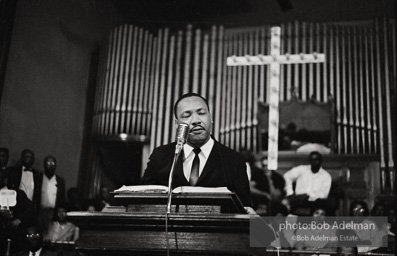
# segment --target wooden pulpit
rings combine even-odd
[[[166,223],[166,214],[167,194],[155,193],[121,193],[115,195],[115,200],[119,206],[109,208],[102,212],[71,212],[67,215],[73,223],[80,228],[80,236],[76,244],[76,250],[87,255],[166,255],[167,250]],[[168,237],[169,251],[171,255],[256,255],[265,253],[265,248],[255,253],[250,249],[249,236],[250,215],[244,213],[244,209],[235,193],[221,194],[195,194],[173,194],[171,212],[168,216]]]

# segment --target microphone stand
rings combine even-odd
[[[169,177],[168,187],[168,191],[167,208],[165,221],[166,221],[165,225],[166,231],[165,229],[166,234],[167,254],[167,256],[169,256],[169,246],[168,227],[168,221],[169,215],[171,211],[171,207],[172,189],[172,183],[175,166],[181,152],[183,145],[178,143],[176,146],[175,153]]]
[[[7,239],[7,250],[5,254],[5,256],[10,256],[10,251],[11,241],[12,243],[11,239]]]

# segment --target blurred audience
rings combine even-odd
[[[313,237],[324,237],[331,238],[336,237],[336,230],[332,228],[316,228],[312,229],[298,229],[296,232],[297,237],[306,237],[310,238],[303,241],[296,241],[295,246],[298,250],[305,249],[323,249],[323,248],[327,251],[333,251],[337,246],[338,241],[335,241],[331,239],[313,239]],[[311,209],[311,213],[310,215],[314,218],[310,219],[310,220],[321,225],[326,222],[327,211],[322,206],[318,205],[314,205]]]
[[[363,201],[353,201],[350,206],[350,215],[356,217],[368,217],[368,218],[364,218],[356,219],[357,222],[369,225],[373,225],[377,228],[363,229],[356,229],[354,230],[359,239],[358,248],[357,248],[359,253],[369,252],[370,251],[379,248],[384,243],[384,238],[387,234],[386,227],[381,226],[377,223],[370,219],[369,219],[369,211],[367,203]]]
[[[7,239],[11,239],[11,253],[17,252],[21,247],[24,243],[24,236],[26,227],[33,224],[36,220],[36,213],[34,205],[27,197],[25,193],[22,190],[16,189],[16,203],[14,206],[0,205],[0,255],[3,255],[5,253],[7,246]],[[8,190],[7,181],[7,176],[6,171],[2,170],[0,172],[0,191]]]
[[[390,209],[394,207],[392,206],[390,207],[383,202],[379,200],[373,207],[371,211],[371,216],[376,217],[387,217],[387,223],[379,223],[380,221],[376,224],[385,230],[386,230],[386,235],[382,238],[384,239],[383,243],[389,245],[384,247],[383,247],[372,250],[372,252],[379,253],[396,253],[395,248],[396,242],[395,237],[395,233],[392,231],[393,221],[395,221],[394,209]]]

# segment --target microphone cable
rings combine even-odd
[[[179,157],[181,150],[178,150],[180,151],[175,154],[170,173],[169,180],[168,189],[168,193],[167,206],[165,218],[165,226],[166,240],[167,256],[169,256],[169,252],[170,248],[168,230],[168,224],[169,214],[171,213],[171,209],[172,189],[172,180],[176,163]]]

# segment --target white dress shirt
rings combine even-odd
[[[193,147],[187,144],[185,144],[183,148],[185,158],[183,162],[183,168],[184,174],[186,179],[189,180],[193,161],[195,154],[193,151]],[[206,144],[205,144],[201,147],[200,148],[201,150],[199,154],[198,154],[200,162],[199,169],[199,176],[200,176],[208,159],[214,145],[214,140],[210,137]]]
[[[330,174],[321,167],[317,173],[313,173],[310,165],[301,165],[293,168],[284,174],[284,178],[286,183],[285,188],[287,197],[294,194],[293,187],[293,182],[296,182],[295,193],[296,195],[305,194],[309,195],[309,201],[314,201],[317,199],[327,199],[331,186],[332,178]]]
[[[30,200],[32,200],[33,199],[34,185],[33,173],[30,171],[25,171],[26,168],[23,165],[22,169],[22,173],[20,185],[19,189],[20,189],[25,192],[25,193]]]
[[[43,178],[43,180],[41,194],[41,208],[55,208],[56,199],[57,191],[57,184],[56,175],[54,175],[49,179],[44,173]]]
[[[37,250],[33,255],[33,252],[29,251],[29,256],[34,256],[32,255],[36,256],[40,256],[42,249],[41,247],[39,250]]]

